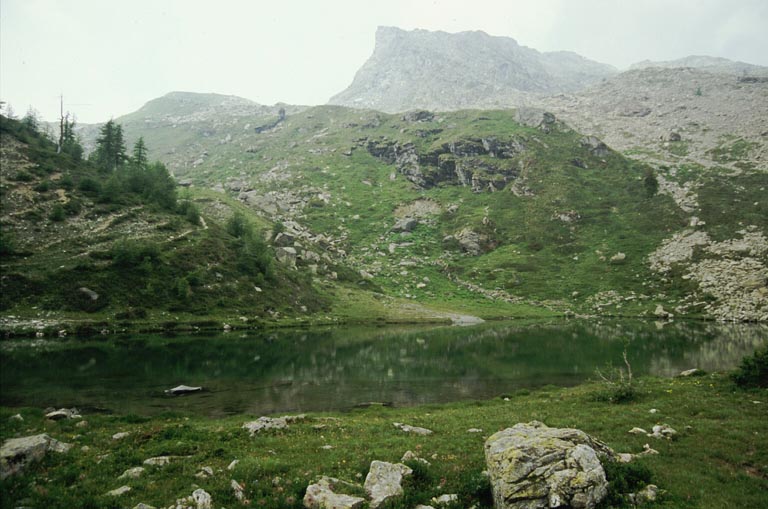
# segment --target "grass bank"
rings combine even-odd
[[[163,508],[200,487],[212,495],[215,507],[240,507],[230,483],[236,479],[253,506],[271,508],[300,507],[306,484],[323,474],[362,483],[372,460],[398,461],[409,449],[432,464],[418,469],[398,507],[412,508],[438,494],[458,493],[461,507],[488,507],[488,485],[484,477],[483,442],[490,434],[519,422],[539,420],[553,427],[577,427],[603,441],[618,452],[640,453],[646,443],[660,453],[635,459],[636,468],[650,471],[651,481],[667,491],[653,507],[676,508],[768,507],[768,430],[768,393],[764,390],[740,390],[723,373],[690,378],[644,378],[635,381],[638,397],[627,404],[609,404],[603,383],[590,383],[572,388],[548,387],[531,392],[523,390],[491,400],[404,408],[371,407],[346,413],[312,414],[284,429],[251,436],[241,425],[259,416],[235,416],[215,420],[188,415],[166,415],[150,418],[132,415],[83,415],[84,425],[79,420],[47,421],[39,408],[4,408],[0,410],[1,438],[46,433],[75,447],[63,455],[52,453],[22,476],[7,479],[0,484],[2,507],[133,507],[141,502]],[[627,433],[633,427],[649,429],[661,422],[679,431],[674,440],[661,440]],[[148,466],[139,479],[117,479],[125,470],[142,465],[146,458],[168,455],[176,456],[167,466]],[[397,421],[434,430],[430,436],[409,435],[392,426]],[[116,498],[105,493],[126,484],[132,490]],[[195,477],[205,466],[212,468],[213,476]],[[23,416],[23,422],[8,419],[17,412]],[[130,433],[122,439],[113,439],[114,433]],[[240,460],[231,471],[227,468],[234,459]]]

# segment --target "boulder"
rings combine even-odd
[[[609,152],[607,145],[598,138],[594,136],[586,136],[580,139],[580,143],[583,147],[587,148],[591,154],[597,157],[602,157],[608,154]]]
[[[349,488],[359,488],[356,486],[334,478],[323,476],[316,483],[308,485],[303,501],[304,506],[308,509],[357,509],[362,507],[365,502],[365,498],[349,495],[336,493],[335,488],[345,486]]]
[[[410,232],[414,230],[418,224],[418,220],[414,218],[410,217],[406,217],[399,219],[391,229],[392,232]]]
[[[105,494],[108,496],[120,496],[130,491],[131,491],[131,487],[125,485],[110,491]]]
[[[412,433],[424,436],[429,435],[433,433],[433,431],[422,427],[413,426],[401,423],[392,423],[395,427],[407,433]]]
[[[608,485],[603,467],[597,455],[603,455],[611,460],[616,458],[615,453],[604,444],[594,439],[582,431],[568,428],[550,428],[538,421],[521,423],[494,434],[485,442],[485,455],[496,509],[527,508],[553,508],[558,507],[593,508],[606,496]]]
[[[297,254],[297,250],[293,247],[277,247],[275,250],[275,256],[279,262],[292,268],[296,268]]]
[[[118,479],[138,479],[144,473],[145,469],[144,467],[134,467],[128,469],[124,471],[124,473],[119,476]]]
[[[68,452],[73,445],[57,441],[46,434],[37,435],[19,438],[7,439],[0,448],[0,480],[5,479],[10,476],[21,472],[31,463],[41,460],[45,456],[48,451],[52,451],[62,453]]]
[[[263,430],[282,429],[287,428],[287,422],[282,418],[278,418],[260,417],[259,419],[245,423],[242,427],[248,430],[251,435],[253,435]]]
[[[402,496],[404,492],[402,486],[403,477],[411,475],[413,473],[412,469],[400,463],[395,464],[379,461],[373,461],[370,466],[369,472],[365,480],[364,487],[370,498],[371,498],[370,507],[374,509],[393,498]]]

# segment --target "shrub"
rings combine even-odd
[[[622,356],[626,369],[620,367],[618,368],[609,365],[604,374],[600,369],[596,369],[596,373],[603,383],[605,389],[596,395],[596,399],[613,403],[622,403],[634,401],[638,398],[638,393],[633,381],[632,369],[627,356],[626,346],[622,354]]]
[[[119,267],[126,268],[133,268],[145,263],[152,263],[158,261],[160,257],[160,248],[155,244],[150,242],[132,241],[124,241],[116,244],[112,249],[111,253],[113,264]]]
[[[739,386],[743,388],[748,388],[759,387],[764,388],[768,387],[768,344],[756,350],[753,355],[744,357],[739,367],[731,376],[732,380]]]
[[[66,215],[64,207],[60,204],[56,204],[53,208],[49,215],[49,220],[56,222],[60,222],[64,220]]]
[[[101,191],[101,187],[100,183],[96,180],[90,177],[86,177],[81,180],[78,186],[79,190],[87,194],[94,195],[98,195]]]
[[[614,461],[602,461],[608,483],[608,494],[598,507],[604,508],[613,507],[621,507],[625,506],[625,494],[636,492],[642,489],[652,481],[652,474],[647,466],[637,463],[621,463]]]

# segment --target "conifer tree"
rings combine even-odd
[[[126,153],[124,140],[121,126],[110,119],[101,129],[100,135],[97,139],[97,146],[93,156],[98,167],[105,171],[113,171],[122,166],[126,159]]]
[[[147,149],[142,136],[135,143],[133,148],[132,159],[132,163],[136,166],[141,168],[145,168],[148,163]]]

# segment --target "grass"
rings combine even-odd
[[[404,502],[391,507],[412,507],[442,493],[458,493],[462,507],[488,507],[487,487],[480,473],[484,469],[483,442],[491,433],[518,423],[539,420],[553,427],[578,427],[620,452],[639,453],[647,442],[661,454],[637,459],[638,468],[650,470],[650,480],[667,492],[654,507],[673,508],[768,507],[764,494],[768,488],[768,442],[765,437],[766,391],[737,389],[725,375],[713,374],[692,378],[637,378],[637,399],[626,404],[610,404],[595,396],[603,391],[602,383],[594,383],[566,389],[549,387],[531,392],[526,391],[493,400],[406,408],[373,407],[340,414],[313,414],[286,429],[249,437],[241,424],[257,416],[240,416],[212,420],[193,416],[167,415],[151,418],[128,415],[84,415],[87,425],[79,428],[74,421],[47,422],[39,409],[4,408],[0,412],[1,438],[45,432],[76,447],[64,455],[50,454],[27,473],[1,482],[2,506],[89,507],[131,507],[141,502],[161,507],[191,493],[196,485],[211,493],[216,506],[239,506],[229,485],[232,478],[243,485],[252,505],[260,507],[300,507],[304,488],[321,474],[361,483],[372,460],[397,462],[408,449],[431,462],[408,487]],[[149,467],[139,480],[116,480],[126,469],[141,465],[144,459],[161,455],[180,456],[166,467]],[[656,423],[666,423],[679,432],[674,441],[658,440],[626,433],[635,425],[649,430]],[[392,427],[395,421],[432,429],[435,434],[425,437],[407,434]],[[125,484],[133,490],[115,500],[104,493]],[[203,480],[194,476],[204,466],[211,466],[215,476]],[[121,441],[110,438],[116,432],[131,433]],[[23,423],[7,419],[19,411],[24,418]],[[240,461],[231,472],[226,468],[235,458]],[[467,433],[468,428],[481,428],[483,433]]]

